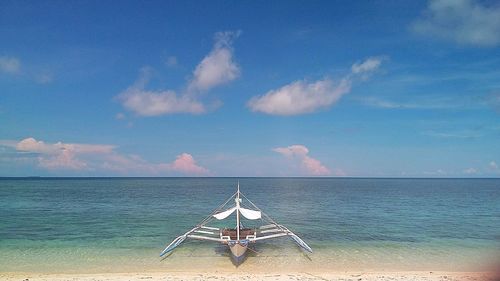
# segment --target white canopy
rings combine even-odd
[[[221,220],[226,218],[230,215],[236,210],[236,206],[227,210],[214,215],[213,215],[216,219]]]
[[[260,219],[261,217],[261,212],[240,207],[238,210],[244,217],[250,220]],[[213,215],[216,219],[221,220],[226,218],[232,214],[237,208],[236,206],[234,207],[229,209],[225,211]]]
[[[240,207],[239,211],[244,217],[251,220],[260,219],[261,217],[261,212],[259,211],[252,210]]]

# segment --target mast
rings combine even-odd
[[[239,180],[238,183],[237,189],[236,204],[236,215],[237,223],[236,227],[237,231],[237,240],[240,240],[240,220],[239,216],[240,202],[240,195],[239,184]]]

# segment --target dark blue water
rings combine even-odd
[[[486,259],[498,257],[500,241],[500,179],[349,179],[327,178],[240,178],[241,191],[269,215],[298,234],[316,250],[313,257],[323,257],[341,267],[357,263],[371,265],[378,263],[403,264],[433,260],[444,265],[471,264],[480,264]],[[38,178],[34,179],[0,179],[0,271],[37,271],[41,268],[70,269],[76,264],[88,268],[107,262],[118,262],[147,268],[151,262],[155,267],[162,266],[156,256],[169,241],[188,230],[234,193],[238,179],[232,178],[69,178],[53,179]],[[178,259],[197,254],[186,249],[204,248],[203,256],[220,256],[220,250],[214,251],[212,244],[187,243],[185,250],[179,250]],[[286,256],[297,258],[294,245],[281,242],[279,246],[266,243],[257,248],[265,255],[286,248]]]

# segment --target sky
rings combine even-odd
[[[8,1],[0,1],[0,176],[234,176],[461,177],[500,177],[500,2],[494,1],[460,0],[400,1]]]

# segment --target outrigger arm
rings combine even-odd
[[[262,234],[266,233],[266,235],[253,238],[249,239],[250,242],[253,242],[268,239],[276,238],[286,236],[290,237],[298,246],[308,252],[312,253],[313,251],[303,240],[294,233],[287,228],[281,225],[277,224],[272,224],[264,226],[259,228],[259,233]]]
[[[198,234],[211,235],[217,235],[219,234],[211,231],[215,231],[213,230],[219,231],[219,228],[203,226],[197,226],[184,234],[176,238],[161,252],[160,257],[161,257],[168,253],[172,251],[182,243],[188,238],[199,240],[205,240],[217,242],[223,242],[226,241],[220,238],[200,235]]]

